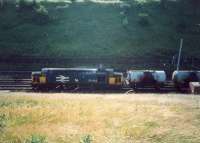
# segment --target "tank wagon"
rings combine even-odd
[[[105,89],[106,88],[121,88],[123,83],[123,73],[119,72],[116,72],[112,69],[102,69],[104,70],[85,68],[43,68],[41,71],[37,72],[32,72],[32,85],[33,89],[40,90],[42,90],[47,89],[45,90],[54,89],[74,89],[78,87],[101,88]]]
[[[166,73],[163,71],[146,70],[131,70],[127,71],[127,80],[130,86],[131,87],[135,90],[137,90],[137,88],[146,87],[153,87],[158,90],[163,86],[164,86],[164,85],[166,81]]]
[[[183,88],[189,88],[189,83],[192,82],[200,82],[200,71],[174,71],[172,75],[172,80],[174,84],[175,87],[179,90],[181,90]]]

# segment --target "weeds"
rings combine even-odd
[[[18,99],[14,101],[0,101],[0,105],[1,109],[3,107],[21,107],[25,106],[30,107],[37,106],[38,105],[38,101],[34,100],[26,100],[22,99]]]
[[[92,136],[91,135],[87,135],[83,137],[82,138],[80,142],[81,143],[92,143]]]
[[[0,114],[0,132],[3,132],[7,124],[7,118],[5,114]]]
[[[27,143],[48,143],[48,141],[47,141],[45,136],[43,136],[34,134],[29,138],[31,139],[28,139],[24,142]]]
[[[196,105],[200,98],[196,97],[186,96],[167,95],[137,94],[123,95],[125,94],[103,96],[94,94],[79,94],[61,93],[57,94],[35,93],[9,93],[13,95],[7,97],[8,93],[2,93],[1,94],[0,98],[2,105],[0,108],[1,121],[0,122],[3,131],[0,135],[0,143],[45,143],[49,142],[58,143],[103,143],[107,142],[111,143],[140,142],[147,142],[151,143],[158,142],[192,142],[199,142],[200,126],[199,122],[200,120],[199,110]]]

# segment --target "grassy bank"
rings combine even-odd
[[[169,143],[173,142],[180,143],[196,143],[200,142],[199,133],[200,135],[200,98],[186,95],[182,95],[136,94],[125,95],[121,94],[114,95],[86,94],[53,94],[17,93],[0,93],[0,142],[7,143],[14,143],[29,142],[32,140],[36,140],[41,142],[58,143],[73,143],[77,142],[112,143],[139,142],[144,143]]]
[[[14,5],[8,5],[5,9],[0,11],[0,54],[1,58],[14,58],[25,57],[70,58],[74,59],[79,58],[97,58],[102,59],[106,58],[117,59],[129,58],[142,60],[145,62],[150,62],[159,59],[171,59],[177,52],[180,38],[184,37],[184,47],[183,54],[188,57],[198,57],[199,53],[198,47],[200,44],[198,39],[199,39],[198,27],[192,27],[199,22],[197,16],[193,16],[189,13],[182,13],[179,5],[175,2],[168,3],[168,8],[164,10],[159,6],[159,1],[150,0],[110,1],[89,1],[77,2],[73,1],[69,3],[63,2],[64,0],[59,1],[55,0],[51,1],[47,1],[42,3],[45,7],[51,20],[45,24],[38,24],[32,16],[32,12],[18,12]],[[100,60],[93,63],[94,64],[98,64],[104,62]],[[187,25],[179,25],[183,23]],[[77,67],[81,64],[77,63]]]

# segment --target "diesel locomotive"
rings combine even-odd
[[[122,87],[123,83],[123,73],[120,72],[116,72],[112,69],[102,69],[82,68],[44,68],[41,71],[37,72],[32,72],[32,85],[33,89],[38,90],[42,90],[47,89],[45,90],[54,89],[75,89],[79,87],[95,88],[102,89],[109,88],[113,88],[118,89]]]

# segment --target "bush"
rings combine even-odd
[[[31,1],[23,0],[19,0],[17,7],[19,11],[24,11],[31,10],[29,11],[34,10],[34,7],[35,9],[38,5],[38,4],[35,0]]]
[[[148,17],[149,17],[148,14],[144,13],[140,13],[139,15],[139,19],[138,23],[142,26],[149,26],[150,24]]]
[[[44,24],[48,23],[50,19],[48,14],[48,10],[42,5],[38,6],[40,7],[35,8],[35,15],[34,19],[37,24]]]
[[[89,135],[84,136],[81,140],[80,143],[92,143],[92,137]]]
[[[25,143],[47,143],[46,137],[38,135],[32,135],[31,138],[26,140]]]
[[[38,24],[44,24],[48,23],[50,19],[48,14],[48,10],[45,8],[46,7],[40,4],[42,3],[36,2],[36,0],[29,1],[25,0],[21,0],[18,2],[17,9],[20,13],[20,15],[24,20]]]
[[[177,24],[176,27],[176,31],[182,33],[184,33],[186,30],[188,26],[185,22],[181,22]]]
[[[1,132],[5,129],[7,122],[7,118],[5,114],[0,114],[0,132]]]

